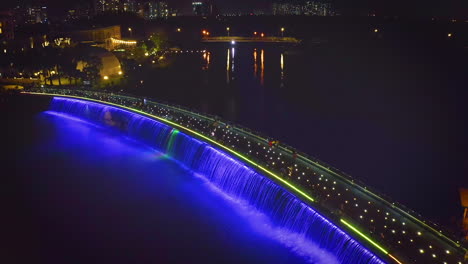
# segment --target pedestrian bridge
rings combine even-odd
[[[433,263],[464,264],[467,251],[452,235],[436,224],[428,222],[420,215],[382,195],[337,169],[290,146],[276,142],[246,128],[231,124],[216,117],[198,113],[192,110],[147,99],[118,94],[104,93],[93,91],[41,88],[22,92],[29,95],[79,99],[120,108],[155,120],[193,137],[225,152],[290,192],[326,219],[345,232],[386,263],[415,263],[428,264]]]
[[[280,43],[297,44],[301,42],[301,40],[291,37],[276,37],[268,36],[260,37],[262,36],[254,37],[250,37],[230,36],[220,36],[216,37],[206,37],[202,38],[202,42],[213,43],[230,43],[234,42],[243,43]]]

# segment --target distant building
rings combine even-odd
[[[310,1],[306,1],[303,7],[303,13],[304,15],[315,16],[332,16],[334,15],[334,11],[332,10],[331,3],[327,2]]]
[[[192,2],[192,15],[197,16],[211,16],[216,15],[217,12],[216,9],[215,5],[210,1],[196,1]]]
[[[179,11],[177,9],[169,8],[168,12],[168,16],[172,17],[179,16]]]
[[[161,18],[166,18],[169,16],[176,16],[173,14],[177,14],[177,11],[169,9],[167,2],[163,1],[156,1],[138,2],[134,0],[95,0],[95,13],[106,12],[128,12],[137,14],[141,17],[149,20]]]
[[[14,20],[12,12],[8,12],[6,11],[4,12],[0,12],[0,40],[10,40],[14,39]]]
[[[138,7],[138,3],[132,0],[127,0],[129,1],[125,1],[122,5],[122,10],[125,12],[137,13]]]
[[[302,13],[302,6],[298,4],[290,3],[273,3],[273,9],[272,11],[273,15],[301,15]]]
[[[29,7],[25,9],[24,20],[24,22],[30,24],[43,23],[47,23],[48,21],[47,11],[47,7],[43,6],[36,6],[32,7]]]
[[[272,4],[272,15],[296,15],[319,16],[331,16],[335,15],[330,2],[320,1],[306,1],[292,2],[286,1],[288,2],[282,1],[284,2],[276,2]]]
[[[96,0],[95,5],[95,7],[96,13],[105,12],[117,12],[122,10],[123,9],[123,5],[120,0]]]
[[[83,3],[84,2],[77,4],[72,8],[68,10],[67,9],[67,13],[66,20],[69,21],[78,19],[89,18],[93,15],[92,14],[91,6],[85,2]]]
[[[145,14],[145,18],[150,20],[154,19],[163,18],[167,18],[169,15],[169,11],[168,6],[166,2],[158,1],[160,2],[148,2],[146,3]]]
[[[111,50],[115,47],[114,40],[121,40],[121,29],[119,24],[114,26],[106,27],[75,31],[68,32],[68,37],[70,37],[73,42],[80,43],[85,43],[89,44],[93,46],[102,47],[106,49]]]

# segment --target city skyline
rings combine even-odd
[[[364,0],[353,1],[353,2],[342,0],[330,0],[331,5],[342,15],[357,15],[364,16],[368,15],[387,16],[422,17],[431,17],[429,16],[442,17],[458,18],[462,19],[467,18],[468,10],[468,3],[464,3],[456,0],[440,1],[429,1],[415,0],[410,2],[402,0],[391,1],[387,0],[376,1]],[[294,1],[251,0],[218,0],[213,2],[219,10],[220,14],[231,13],[247,13],[259,10],[267,13],[271,11],[273,3],[280,2],[296,2]],[[87,2],[92,5],[92,0],[84,1],[79,1],[75,0],[65,2],[57,0],[42,0],[38,1],[32,0],[21,1],[13,0],[5,0],[3,8],[12,8],[18,6],[46,6],[52,15],[63,14],[74,5]],[[192,11],[192,0],[173,0],[171,1],[166,1],[169,7],[176,9],[183,15],[191,15]],[[151,2],[149,1],[135,1],[138,2]]]

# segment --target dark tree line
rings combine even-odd
[[[17,77],[21,76],[27,78],[31,77],[36,78],[41,78],[45,84],[52,84],[53,80],[57,80],[59,85],[62,85],[63,80],[67,79],[69,84],[81,82],[84,80],[88,80],[93,83],[100,78],[99,73],[102,67],[102,63],[99,57],[91,55],[87,52],[86,47],[72,46],[63,48],[49,46],[23,50],[14,50],[0,54],[0,69],[3,77]],[[80,71],[77,67],[81,64]]]

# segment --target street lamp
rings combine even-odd
[[[130,36],[132,36],[132,28],[130,26],[128,29],[129,33],[130,31]]]
[[[230,27],[228,27],[226,28],[228,35],[229,37],[230,35]]]
[[[284,37],[284,33],[285,29],[284,27],[281,27],[281,36]]]
[[[177,32],[181,32],[181,28],[177,28]]]

